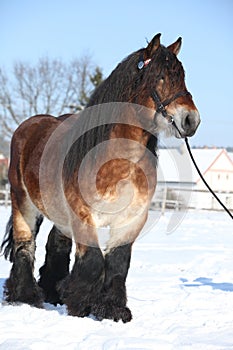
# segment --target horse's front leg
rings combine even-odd
[[[105,257],[105,276],[102,297],[100,302],[92,312],[97,318],[101,319],[103,318],[112,319],[116,321],[122,320],[124,323],[129,322],[132,318],[131,312],[127,305],[126,279],[130,265],[132,245],[145,223],[147,216],[147,211],[144,211],[130,221],[119,219],[119,222],[114,224],[114,226],[110,232],[110,238],[108,242]]]
[[[129,322],[132,318],[130,309],[126,306],[127,302],[126,285],[125,285],[131,258],[131,248],[132,244],[130,243],[118,247],[114,247],[109,250],[105,256],[105,275],[104,286],[102,296],[102,300],[103,304],[102,308],[97,309],[97,317],[101,317],[118,321],[121,319],[124,323]],[[101,315],[101,311],[104,313]]]

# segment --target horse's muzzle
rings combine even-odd
[[[182,137],[182,138],[186,137],[190,137],[194,135],[200,123],[200,116],[198,111],[196,110],[192,110],[181,114],[183,115],[181,115],[179,118],[174,117],[175,123],[178,130],[178,133],[181,134],[177,137]]]

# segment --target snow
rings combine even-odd
[[[146,231],[133,246],[132,260],[127,281],[128,297],[128,304],[133,314],[133,319],[130,323],[114,322],[109,320],[97,321],[90,317],[86,318],[67,316],[65,305],[56,307],[46,303],[43,309],[37,309],[26,305],[10,306],[3,303],[0,307],[0,349],[9,350],[51,350],[56,349],[80,350],[99,349],[108,350],[145,349],[168,350],[220,350],[233,349],[233,267],[233,233],[231,220],[224,212],[188,211],[183,220],[172,234],[167,234],[167,227],[174,212],[168,212],[163,216],[159,217],[157,212],[150,212]],[[38,236],[35,273],[38,277],[38,270],[44,260],[44,248],[46,236],[51,225],[47,220],[43,225]],[[0,263],[0,296],[3,300],[3,285],[12,265],[1,256]],[[4,228],[10,212],[10,208],[0,207],[0,233],[4,235]]]

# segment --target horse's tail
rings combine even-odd
[[[14,246],[13,231],[13,216],[12,213],[6,226],[6,228],[5,235],[4,235],[0,250],[3,254],[6,260],[8,257],[11,262],[13,262],[13,250]]]

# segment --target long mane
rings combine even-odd
[[[87,107],[97,104],[109,102],[131,102],[132,97],[135,93],[136,83],[140,74],[137,67],[138,62],[143,49],[141,49],[133,53],[128,56],[121,62],[117,66],[112,72],[96,89],[91,96]]]
[[[89,102],[83,112],[82,111],[79,118],[78,129],[80,134],[80,127],[85,131],[73,144],[66,158],[64,166],[64,172],[65,178],[69,178],[73,174],[75,170],[87,153],[97,145],[108,139],[111,131],[116,119],[113,119],[114,123],[111,122],[111,115],[109,118],[109,122],[103,121],[101,112],[93,106],[114,102],[125,102],[141,104],[144,99],[148,98],[159,80],[165,75],[169,74],[172,85],[177,86],[177,82],[184,80],[184,71],[181,64],[173,53],[161,45],[155,53],[151,60],[150,64],[142,70],[138,70],[138,63],[143,55],[144,49],[141,49],[131,54],[122,61],[113,71],[96,89],[90,98]],[[157,139],[156,135],[151,135],[147,146],[154,154],[157,146]],[[93,127],[93,119],[95,123],[99,126]],[[74,127],[72,134],[76,132]]]
[[[181,63],[174,54],[165,47],[162,44],[154,54],[148,66],[141,70],[138,69],[138,64],[139,60],[143,59],[143,55],[144,49],[141,49],[127,56],[100,85],[93,93],[88,103],[87,107],[102,103],[113,102],[124,102],[141,103],[142,98],[149,97],[152,91],[155,87],[160,78],[169,75],[169,79],[172,85],[177,87],[177,83],[183,84],[184,78],[184,71]],[[147,96],[144,95],[146,91]]]

